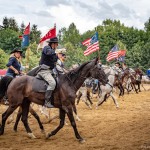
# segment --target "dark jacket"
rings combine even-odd
[[[12,66],[17,70],[20,72],[21,65],[20,62],[15,58],[17,57],[11,57],[10,56],[9,61],[6,65],[8,67]],[[7,73],[8,73],[12,74],[15,78],[16,75],[14,71],[12,69],[8,68]]]
[[[51,69],[55,69],[53,68],[57,65],[56,64],[58,58],[55,52],[55,50],[54,50],[49,46],[45,46],[42,51],[42,57],[41,55],[40,65],[44,64],[45,65],[49,66],[50,68]]]

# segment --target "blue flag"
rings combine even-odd
[[[30,22],[29,25],[25,28],[22,40],[22,47],[24,47],[29,46],[29,42],[30,28]]]

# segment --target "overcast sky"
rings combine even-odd
[[[19,25],[23,22],[26,26],[29,23],[38,25],[38,29],[41,30],[43,35],[51,28],[54,26],[55,22],[58,30],[62,27],[68,27],[73,21],[81,33],[82,33],[88,30],[92,29],[99,24],[101,24],[103,20],[108,19],[115,19],[119,20],[127,26],[133,26],[139,29],[144,29],[144,24],[150,16],[150,0],[0,0],[0,23],[2,26],[2,21],[5,16],[10,17],[14,17],[17,21]]]

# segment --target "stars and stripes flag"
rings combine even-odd
[[[105,59],[108,61],[110,61],[114,59],[118,58],[118,51],[119,49],[117,45],[115,45],[108,54],[107,58]]]
[[[119,49],[118,45],[115,45],[108,54],[107,58],[105,59],[108,61],[112,61],[110,60],[117,59],[118,61],[122,61],[123,62],[125,58],[126,52],[126,50],[119,50]]]
[[[84,52],[85,57],[86,56],[98,50],[99,50],[99,45],[98,36],[98,32],[96,32],[91,38],[87,39],[81,43],[85,46],[87,46],[87,48]]]

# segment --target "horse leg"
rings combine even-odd
[[[13,129],[15,130],[13,131],[17,131],[18,124],[22,114],[22,107],[20,107],[17,115],[15,124]]]
[[[144,86],[142,82],[141,85],[146,92],[146,90]]]
[[[138,83],[138,88],[140,93],[141,92],[140,85],[140,83]]]
[[[40,128],[42,133],[45,133],[44,128],[41,122],[40,118],[36,112],[35,112],[31,106],[29,108],[29,112],[33,115],[38,122]]]
[[[102,94],[100,98],[99,96],[99,99],[96,105],[96,109],[98,109],[98,105],[99,107],[102,103],[103,105],[103,102],[107,99],[104,97],[108,97],[107,96],[106,92],[105,94]]]
[[[134,89],[137,94],[138,94],[138,89],[137,91],[136,87],[134,83],[132,84]]]
[[[18,106],[19,105],[13,105],[15,106],[10,105],[6,111],[2,114],[2,124],[0,128],[0,134],[1,136],[4,132],[5,124],[7,119],[14,111]]]
[[[21,119],[27,132],[29,137],[33,139],[36,138],[32,132],[28,124],[28,116],[30,104],[30,101],[28,99],[24,99],[23,103],[22,104],[22,119]]]
[[[75,105],[73,105],[73,110],[76,116],[76,120],[78,121],[82,121],[81,120],[77,114],[77,110]]]
[[[87,93],[87,98],[91,105],[93,104],[93,103],[90,98],[90,92]]]
[[[110,95],[112,98],[116,106],[116,108],[120,108],[119,107],[118,103],[114,96],[112,92],[111,91]]]
[[[81,96],[82,96],[82,92],[81,94],[80,90],[77,96],[77,106],[79,104]]]
[[[54,130],[51,132],[47,134],[46,139],[47,139],[52,136],[56,134],[64,125],[65,120],[65,116],[66,112],[62,109],[60,107],[59,112],[60,122],[58,127]]]
[[[78,142],[84,143],[82,142],[86,142],[85,141],[80,135],[78,132],[75,120],[74,118],[72,109],[67,109],[69,110],[67,114],[67,115],[74,130],[75,135],[77,139],[78,140],[80,141]]]

